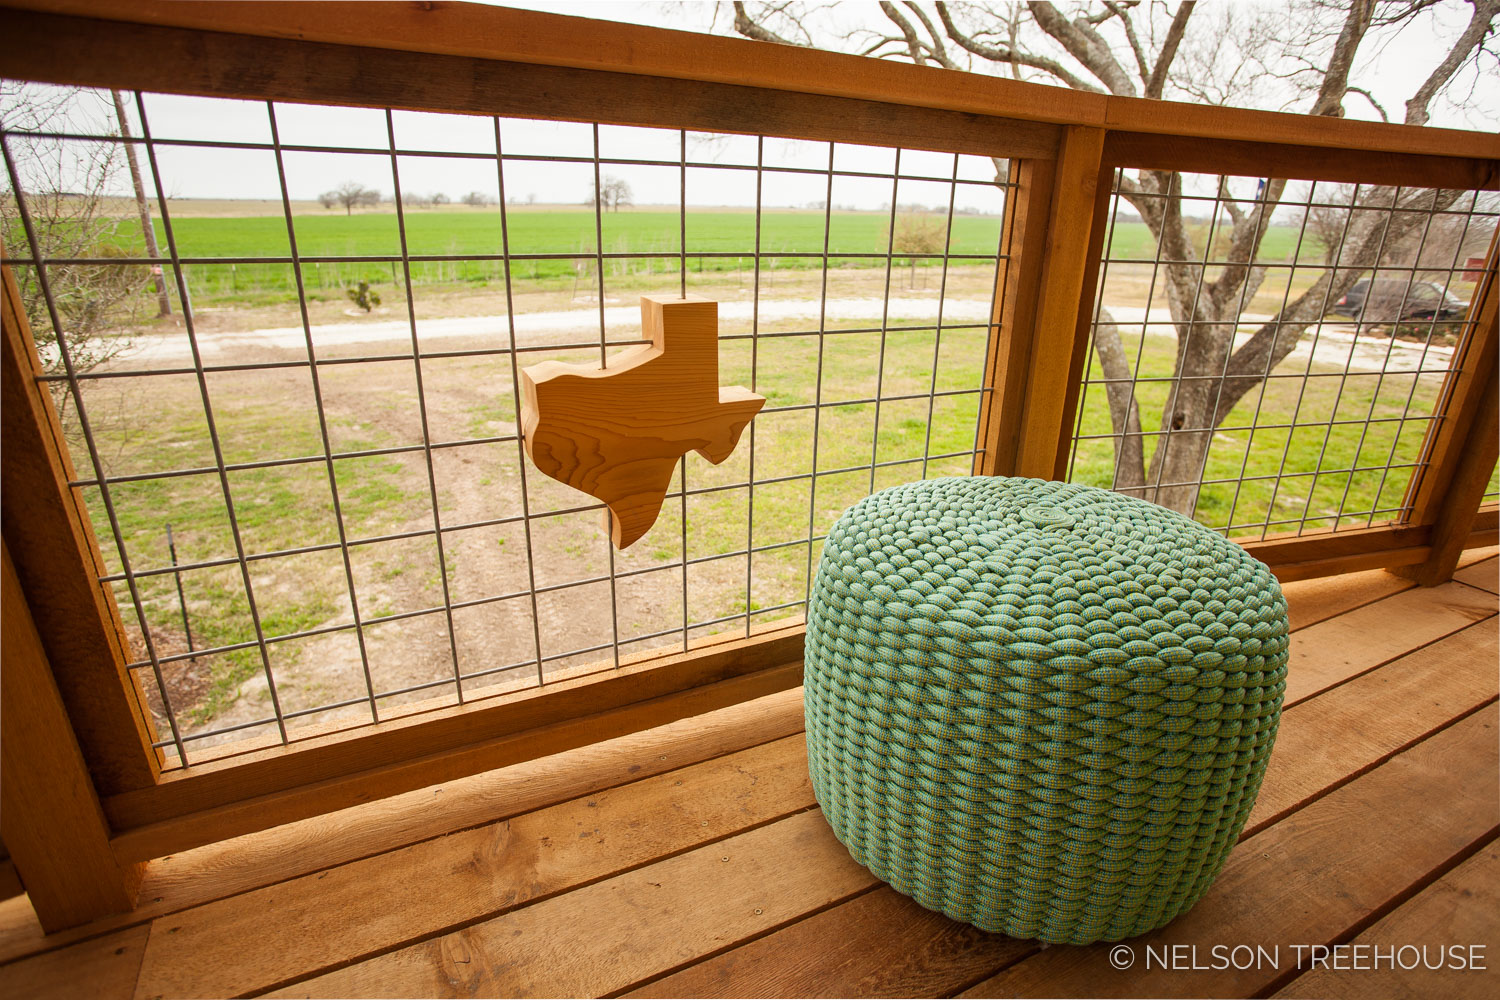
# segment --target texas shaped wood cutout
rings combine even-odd
[[[521,382],[524,447],[535,465],[545,474],[603,501],[613,514],[611,534],[613,545],[623,550],[644,535],[656,521],[676,464],[689,449],[718,465],[732,453],[745,427],[764,405],[766,398],[739,386],[719,387],[717,302],[695,297],[641,296],[643,336],[651,341],[612,358],[604,368],[550,361],[523,369]]]

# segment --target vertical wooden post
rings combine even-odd
[[[1435,438],[1427,450],[1428,464],[1419,481],[1413,485],[1413,524],[1432,524],[1431,553],[1424,562],[1391,570],[1424,586],[1432,586],[1450,579],[1472,530],[1474,518],[1500,454],[1500,327],[1500,277],[1497,259],[1498,233],[1486,259],[1486,267],[1470,304],[1467,350],[1441,396],[1442,416],[1434,430]]]
[[[110,832],[12,562],[9,546],[1,544],[0,574],[0,610],[4,627],[0,634],[0,715],[0,831],[42,926],[49,933],[132,908],[145,866],[120,864],[109,844]]]
[[[1038,290],[1045,262],[1048,221],[1056,170],[1056,161],[1028,159],[1013,161],[1011,176],[1015,186],[1006,199],[1002,251],[1005,258],[999,267],[983,384],[989,390],[981,396],[979,444],[973,467],[974,475],[1013,475],[1034,331]]]
[[[0,316],[0,413],[4,434],[4,459],[0,466],[0,521],[17,573],[91,775],[104,795],[152,786],[159,775],[160,761],[144,696],[137,679],[126,670],[127,647],[116,602],[108,586],[97,581],[106,572],[81,491],[68,485],[76,476],[49,390],[35,378],[42,369],[13,273],[8,266],[0,268],[3,287]]]
[[[1007,209],[1007,260],[987,365],[981,431],[982,454],[975,473],[1058,479],[1064,477],[1088,340],[1089,324],[1109,201],[1109,172],[1101,165],[1105,130],[1089,126],[1067,126],[1056,163],[1022,161],[1012,207]]]

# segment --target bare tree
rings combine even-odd
[[[145,193],[134,144],[128,141],[122,144],[131,179],[144,242],[149,257],[156,258],[160,256],[150,210],[150,205]],[[162,269],[159,265],[152,265],[152,272],[158,303],[158,316],[168,316],[172,313],[171,303]],[[131,137],[122,95],[119,90],[111,90],[120,135],[127,140]]]
[[[480,191],[471,191],[463,196],[462,203],[469,206],[481,207],[491,204],[493,199],[490,195]]]
[[[379,192],[368,188],[358,182],[350,180],[344,182],[337,187],[320,195],[319,199],[326,209],[341,204],[346,209],[346,215],[351,215],[354,207],[378,205],[380,198]]]
[[[599,207],[606,211],[618,211],[621,207],[633,204],[633,193],[629,183],[617,177],[605,176],[602,185],[602,199],[593,182],[590,183],[588,196],[584,203],[591,207]]]
[[[1170,6],[1117,0],[1063,7],[1041,0],[1020,4],[904,3],[878,5],[890,28],[842,36],[863,54],[961,70],[976,68],[1087,91],[1154,99],[1167,97],[1219,104],[1247,104],[1273,83],[1286,109],[1339,117],[1350,98],[1369,103],[1385,115],[1369,92],[1349,82],[1355,57],[1372,28],[1388,29],[1421,14],[1433,0],[1303,0],[1293,13],[1224,3],[1197,15],[1192,0]],[[1120,180],[1120,195],[1140,214],[1160,249],[1170,312],[1177,341],[1175,373],[1149,458],[1140,438],[1142,417],[1117,326],[1101,308],[1095,340],[1118,444],[1114,486],[1186,513],[1193,512],[1213,432],[1241,399],[1295,349],[1307,329],[1381,257],[1382,247],[1398,247],[1413,239],[1425,214],[1450,208],[1464,192],[1365,187],[1339,232],[1324,238],[1328,268],[1304,291],[1236,347],[1240,315],[1266,280],[1260,248],[1286,192],[1286,180],[1266,178],[1253,198],[1236,197],[1220,182],[1228,232],[1214,243],[1223,266],[1207,281],[1202,246],[1192,238],[1192,221],[1184,211],[1184,178],[1178,171],[1141,171]],[[1406,124],[1426,124],[1432,102],[1465,66],[1497,51],[1496,23],[1500,0],[1470,0],[1471,20],[1404,107]],[[734,29],[746,37],[785,44],[813,45],[812,8],[793,3],[735,4]],[[1190,23],[1203,28],[1189,38]]]
[[[611,211],[617,211],[624,206],[629,206],[633,204],[633,193],[628,183],[622,179],[616,178],[609,178],[605,184],[605,196]]]
[[[98,98],[92,92],[75,89],[42,88],[7,82],[0,84],[0,125],[5,131],[10,164],[5,193],[0,194],[0,232],[7,242],[27,239],[21,217],[22,199],[40,257],[53,260],[127,258],[133,240],[113,193],[123,161],[119,142],[62,142],[31,137],[26,132],[71,132],[81,105]],[[73,370],[83,372],[102,366],[131,346],[129,327],[137,320],[149,269],[133,264],[51,263],[44,269],[57,321],[43,294],[37,268],[17,268],[15,274],[30,327],[46,372],[54,375],[66,370],[57,336],[61,328]],[[54,398],[65,415],[67,404],[66,383],[53,382]],[[106,122],[111,110],[101,104],[99,117]]]
[[[893,254],[906,256],[908,265],[908,288],[915,288],[916,269],[920,256],[940,254],[944,251],[947,235],[946,226],[942,218],[934,215],[905,213],[896,215],[894,232],[886,234]]]

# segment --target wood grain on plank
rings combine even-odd
[[[3,534],[79,745],[100,795],[152,786],[159,776],[159,756],[150,746],[156,738],[138,678],[123,666],[131,659],[112,588],[98,583],[106,570],[81,489],[67,485],[78,478],[50,391],[36,379],[43,369],[11,267],[0,268],[0,419],[4,427],[4,461],[0,465],[0,505],[3,509]]]
[[[316,817],[160,859],[148,866],[136,910],[55,935],[44,935],[26,898],[0,902],[0,962],[81,940],[84,936],[150,919],[467,828],[507,818],[801,732],[803,727],[802,693],[798,688],[650,730],[529,762]]]
[[[802,738],[790,738],[480,828],[458,833],[163,917],[154,922],[139,981],[138,996],[227,996],[255,992],[493,916],[807,808],[814,804]],[[586,911],[577,913],[567,936],[592,933],[593,919]]]
[[[1045,255],[1037,293],[1037,302],[1016,449],[1015,474],[1060,480],[1066,463],[1087,343],[1089,310],[1084,304],[1092,304],[1108,210],[1110,172],[1100,166],[1104,132],[1098,129],[1072,125],[1065,130],[1053,182],[1045,240]]]
[[[1458,563],[1458,568],[1466,568],[1480,562],[1500,556],[1500,546],[1494,545],[1483,547],[1472,547],[1465,550],[1460,556]]]
[[[1037,943],[984,932],[926,909],[892,889],[885,886],[626,994],[630,997],[891,997],[948,996],[975,979],[1037,950]]]
[[[1272,568],[1279,581],[1286,582],[1351,573],[1422,561],[1430,551],[1431,527],[1423,524],[1386,523],[1341,531],[1287,532],[1263,537],[1232,538],[1252,555]]]
[[[1454,580],[1494,593],[1500,593],[1500,560],[1490,559],[1456,570],[1453,577]]]
[[[0,900],[9,899],[24,893],[25,889],[20,880],[13,861],[7,857],[0,864]]]
[[[102,1000],[129,1000],[133,995],[148,935],[148,927],[138,926],[92,939],[63,952],[50,952],[0,967],[0,994],[11,1000],[69,1000],[85,996]]]
[[[154,859],[172,853],[485,771],[554,754],[800,686],[803,669],[799,661],[677,691],[509,735],[479,741],[463,747],[400,759],[365,770],[355,770],[264,794],[240,798],[121,831],[111,841],[121,858]],[[213,794],[233,796],[237,769],[214,773]],[[320,758],[322,766],[349,759],[349,747],[332,746],[330,756]],[[348,739],[350,748],[361,744],[359,736]],[[135,804],[149,809],[153,802],[146,799]],[[110,814],[111,799],[105,802],[106,814]]]
[[[1474,158],[1429,156],[1340,148],[1319,148],[1246,140],[1206,140],[1202,138],[1111,130],[1104,153],[1111,164],[1127,167],[1226,174],[1235,173],[1292,179],[1412,185],[1418,187],[1448,187],[1464,189],[1493,189],[1500,186],[1500,172],[1492,161]]]
[[[355,733],[339,732],[165,773],[157,786],[106,798],[105,809],[117,829],[127,829],[168,818],[382,767],[409,765],[420,758],[452,753],[588,715],[646,703],[801,660],[804,633],[800,622],[792,621],[766,633],[728,639],[720,637],[684,652],[650,655],[606,674],[572,679],[440,711],[363,727]],[[655,726],[686,716],[662,714]],[[460,776],[450,774],[436,777],[423,785]],[[706,706],[688,715],[725,705]]]
[[[9,75],[44,81],[240,99],[270,99],[368,107],[579,121],[836,141],[1007,157],[1055,158],[1060,126],[999,115],[996,107],[970,112],[907,106],[878,97],[866,99],[593,69],[537,65],[521,61],[365,46],[366,37],[343,44],[226,33],[220,23],[205,31],[6,10]],[[151,61],[134,56],[151,50]]]
[[[84,758],[15,571],[8,543],[0,543],[0,662],[0,716],[0,829],[40,925],[52,931],[83,924],[101,915],[128,910],[133,904],[144,866],[120,863],[109,845],[110,832]]]
[[[1194,909],[1159,931],[1131,940],[1136,962],[1127,972],[1110,965],[1110,944],[1051,948],[1006,969],[961,994],[972,997],[1005,996],[1250,996],[1272,988],[1295,966],[1291,945],[1338,941],[1405,894],[1425,885],[1439,870],[1493,834],[1499,809],[1497,742],[1500,715],[1493,706],[1463,720],[1247,840],[1235,849],[1213,887]],[[1197,947],[1201,963],[1208,964],[1213,945],[1281,946],[1279,964],[1272,968],[1188,970],[1147,966],[1146,948]]]
[[[1500,140],[1487,133],[1219,107],[1104,95],[824,51],[613,22],[459,3],[388,4],[375,14],[363,3],[173,2],[169,0],[12,0],[13,6],[100,18],[344,43],[619,72],[857,98],[1038,121],[1092,125],[1137,132],[1170,133],[1324,147],[1500,158]]]
[[[1493,842],[1350,941],[1342,968],[1312,967],[1273,995],[1283,998],[1318,998],[1358,1000],[1375,996],[1395,1000],[1440,997],[1455,1000],[1491,998],[1496,994],[1496,960],[1500,947],[1500,843]],[[1461,960],[1468,967],[1457,967],[1452,952],[1439,953],[1439,949],[1461,946]]]
[[[1293,632],[1389,596],[1414,587],[1416,583],[1395,576],[1382,568],[1341,575],[1285,582],[1280,584],[1288,605],[1288,612]]]
[[[744,429],[765,404],[766,398],[741,386],[719,386],[718,303],[698,296],[640,296],[642,338],[651,342],[615,355],[605,366],[547,360],[521,370],[523,441],[527,454],[542,473],[606,503],[610,516],[605,517],[613,546],[622,550],[640,539],[655,523],[675,470],[689,450],[716,466],[726,460],[736,447]]]
[[[1410,589],[1299,631],[1292,639],[1285,702],[1288,706],[1376,666],[1497,613],[1494,597],[1459,584],[1449,583],[1435,587]]]
[[[1013,163],[1010,179],[1016,186],[1005,200],[1002,228],[1002,258],[996,266],[996,288],[987,340],[983,385],[988,390],[981,395],[976,450],[971,471],[976,475],[1015,475],[1031,354],[1037,331],[1035,320],[1048,236],[1047,226],[1054,189],[1056,164],[1052,161],[1025,159]]]
[[[834,838],[819,810],[810,811],[468,928],[275,992],[272,996],[596,996],[620,990],[869,888],[875,880]]]
[[[1267,774],[1245,831],[1254,832],[1332,786],[1377,763],[1396,750],[1497,697],[1495,665],[1500,655],[1500,619],[1491,617],[1291,707],[1283,714]]]
[[[506,11],[461,3],[388,5],[377,16],[358,3],[189,3],[99,0],[22,0],[16,6],[96,18],[384,48],[661,77],[872,100],[987,115],[1014,112],[1015,118],[1103,120],[1104,97],[1065,88],[1022,84],[1000,78],[873,61],[846,54],[813,50],[786,52],[747,40],[533,12]]]

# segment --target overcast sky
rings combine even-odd
[[[1367,41],[1353,75],[1394,117],[1451,44],[1469,16],[1465,0],[1447,0],[1399,34]],[[157,152],[164,188],[175,197],[280,199],[274,155],[268,151],[162,147]],[[266,104],[147,94],[145,102],[154,137],[270,142],[270,124]],[[282,143],[387,148],[387,124],[383,111],[279,104],[275,113]],[[286,153],[287,183],[293,199],[310,199],[348,179],[389,194],[393,189],[390,156],[343,153]],[[397,149],[494,153],[495,135],[490,118],[395,112],[394,127]],[[403,192],[442,192],[455,199],[472,190],[494,195],[499,190],[493,160],[401,156],[398,164]],[[503,4],[694,30],[708,30],[716,12],[711,3],[628,3],[605,0]],[[509,162],[506,167],[506,194],[515,200],[575,204],[585,201],[593,178],[592,164]],[[594,152],[593,130],[586,124],[505,120],[500,128],[504,152],[590,158]],[[1500,79],[1470,73],[1453,88],[1458,100],[1435,103],[1432,124],[1487,129],[1500,119]],[[701,168],[688,171],[688,205],[755,205],[754,174],[748,171]],[[602,127],[598,138],[601,156],[676,161],[681,152],[678,132]],[[676,204],[681,180],[676,168],[608,165],[604,173],[627,181],[637,204]],[[769,172],[763,181],[762,202],[769,207],[811,205],[826,197],[826,177]],[[689,136],[688,160],[712,164],[755,164],[754,138]],[[960,185],[956,199],[958,210],[999,211],[998,191],[984,184],[994,172],[981,157],[961,157],[957,176],[980,183]],[[837,177],[833,204],[874,210],[890,203],[893,193],[890,181]],[[816,168],[827,167],[827,144],[771,139],[765,143],[765,163]],[[892,150],[842,146],[835,153],[835,168],[883,173],[893,168]],[[113,128],[112,107],[98,96],[79,99],[69,127],[96,132]],[[847,2],[823,13],[821,23],[840,30],[883,21],[871,4]],[[951,155],[903,152],[902,172],[949,178],[956,167]],[[895,201],[947,208],[947,184],[904,181]],[[1375,110],[1361,98],[1345,103],[1350,117],[1379,118]],[[720,9],[716,29],[724,32],[733,13]],[[1267,12],[1285,11],[1285,6],[1265,4]]]

